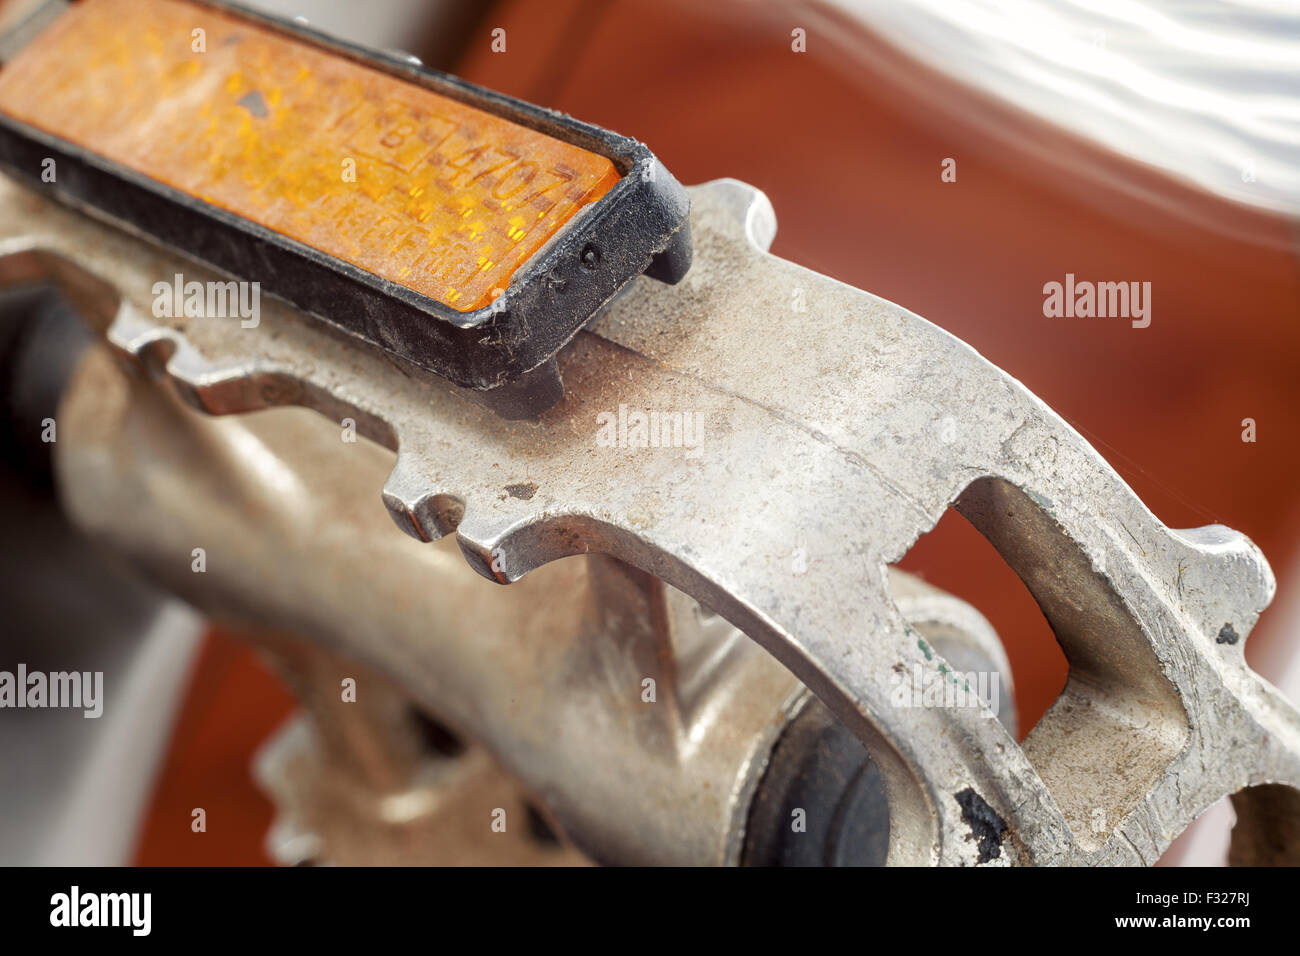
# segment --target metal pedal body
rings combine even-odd
[[[1242,657],[1245,639],[1274,594],[1274,579],[1261,552],[1224,526],[1171,530],[1154,516],[1085,440],[1021,385],[942,329],[887,301],[768,255],[776,215],[757,189],[726,179],[676,193],[673,180],[634,169],[647,156],[580,125],[399,64],[380,71],[606,158],[622,178],[571,217],[511,275],[504,309],[455,313],[109,166],[101,156],[14,117],[8,67],[0,70],[0,156],[27,186],[0,180],[0,284],[53,283],[103,338],[77,367],[61,405],[56,460],[64,501],[77,522],[198,605],[348,651],[479,743],[542,801],[561,829],[589,856],[605,862],[738,863],[785,853],[747,831],[797,788],[771,777],[802,716],[822,708],[869,756],[884,805],[884,862],[899,864],[1151,864],[1199,812],[1234,794],[1240,846],[1234,852],[1257,863],[1296,860],[1300,786],[1300,715]],[[916,708],[897,705],[895,675],[951,673],[945,654],[927,639],[889,570],[952,504],[981,531],[1028,586],[1069,658],[1070,677],[1060,698],[1021,744],[989,708]],[[269,298],[254,329],[224,315],[156,315],[155,284],[179,274],[217,285],[265,265],[280,299]],[[455,576],[446,547],[401,552],[394,538],[357,519],[370,561],[330,534],[363,476],[389,472],[374,492],[411,542],[452,538],[471,569],[530,598],[484,598]],[[331,422],[375,443],[336,467],[306,468],[294,448]],[[450,623],[429,630],[436,597],[460,600],[499,629],[476,643]],[[32,176],[43,147],[75,173],[56,190]],[[244,413],[301,406],[324,417],[277,425]],[[669,689],[661,707],[645,709],[639,680],[656,673]],[[503,398],[510,387],[542,369],[564,390],[524,386],[518,402]],[[208,539],[210,572],[189,574],[189,550]],[[584,771],[581,757],[599,752],[619,774]],[[293,36],[336,55],[360,56],[315,36]],[[641,274],[658,256],[674,285]],[[580,285],[589,291],[561,309],[554,295]],[[518,705],[520,689],[538,684],[550,694]],[[793,292],[806,302],[807,321],[791,322]],[[260,101],[234,88],[254,125]],[[147,0],[84,0],[78,10]]]

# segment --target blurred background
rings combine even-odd
[[[960,337],[1029,387],[1093,443],[1163,522],[1176,528],[1221,523],[1248,534],[1269,557],[1280,587],[1245,649],[1252,668],[1300,699],[1300,373],[1300,8],[1264,0],[1173,2],[912,0],[769,3],[756,0],[505,0],[501,2],[278,0],[254,5],[375,48],[410,52],[431,66],[645,141],[685,185],[730,176],[759,186],[771,199],[780,225],[772,252],[901,304]],[[70,714],[59,746],[35,745],[28,720],[0,720],[0,766],[6,767],[0,816],[0,863],[248,864],[269,862],[263,844],[273,811],[250,777],[251,756],[294,709],[290,693],[235,636],[221,634],[84,545],[59,517],[50,492],[8,476],[0,486],[3,658],[38,663],[71,647],[141,702],[90,723]],[[980,534],[951,512],[906,558],[902,566],[979,607],[1003,638],[1013,668],[1023,737],[1065,683],[1066,662],[1028,593]],[[1069,272],[1083,278],[1151,282],[1152,324],[1141,330],[1124,321],[1044,318],[1042,285]],[[1164,862],[1221,863],[1232,812],[1226,803],[1212,810],[1167,853]],[[189,832],[190,809],[200,804],[240,823],[216,841]],[[506,51],[492,52],[493,30],[505,29]],[[11,391],[25,381],[23,369],[8,369]],[[1243,441],[1244,419],[1254,420],[1256,441]],[[940,178],[945,161],[954,160],[955,182]],[[26,451],[7,452],[31,473]],[[54,396],[26,396],[34,408]]]

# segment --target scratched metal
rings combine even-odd
[[[337,420],[346,415],[399,455],[382,497],[398,525],[420,539],[452,533],[473,568],[504,583],[562,556],[601,551],[650,572],[713,608],[776,656],[862,738],[881,767],[891,804],[891,864],[1150,864],[1194,817],[1223,795],[1268,782],[1300,786],[1300,715],[1243,663],[1243,643],[1275,588],[1267,563],[1248,538],[1221,526],[1181,531],[1164,527],[1088,444],[1024,387],[949,334],[900,307],[766,254],[776,221],[765,196],[744,184],[722,180],[692,190],[695,266],[678,287],[637,280],[563,358],[566,398],[535,423],[504,422],[438,384],[405,376],[380,355],[329,334],[289,308],[266,302],[256,330],[229,319],[152,319],[151,284],[178,269],[172,257],[6,185],[0,193],[0,281],[46,276],[61,280],[124,357],[173,382],[192,404],[217,415],[301,403]],[[990,712],[968,708],[902,708],[890,703],[895,668],[947,666],[906,624],[886,589],[886,571],[953,503],[989,537],[1037,598],[1071,661],[1067,689],[1020,747]],[[620,415],[621,410],[701,415],[697,447],[605,447],[599,422]],[[807,313],[791,311],[798,289]]]

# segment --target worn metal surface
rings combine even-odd
[[[586,854],[603,863],[720,863],[735,855],[746,803],[736,794],[753,788],[763,754],[803,689],[787,671],[719,619],[700,615],[690,601],[641,571],[595,555],[550,565],[506,591],[470,571],[450,538],[430,546],[396,530],[376,498],[394,456],[369,442],[342,443],[339,427],[297,408],[220,420],[198,415],[146,381],[128,382],[103,351],[87,360],[59,412],[66,431],[58,452],[65,501],[75,520],[144,567],[153,579],[236,628],[301,635],[400,683],[405,692],[467,739],[483,745],[534,794]],[[340,664],[331,684],[354,677],[359,700],[388,692]],[[190,554],[202,546],[207,570],[193,574]],[[491,823],[486,810],[461,822],[469,830]],[[654,703],[642,699],[644,679],[656,680]]]
[[[1267,564],[1247,538],[1220,526],[1182,531],[1164,528],[1082,438],[1014,380],[948,334],[899,307],[765,254],[775,218],[760,192],[727,180],[693,190],[695,267],[676,288],[638,280],[564,356],[565,399],[534,423],[505,422],[442,386],[405,377],[381,356],[335,338],[289,309],[267,304],[257,331],[224,320],[180,319],[165,327],[148,316],[151,283],[177,269],[172,258],[7,186],[1,194],[0,278],[44,276],[63,281],[123,356],[172,383],[192,404],[217,415],[301,403],[337,420],[346,417],[399,454],[382,496],[398,525],[420,539],[452,533],[469,563],[487,577],[512,582],[562,556],[607,553],[693,595],[773,653],[862,739],[880,770],[890,802],[890,863],[1150,863],[1191,819],[1224,794],[1267,782],[1300,785],[1300,716],[1244,664],[1241,646],[1275,586]],[[1070,679],[1061,697],[1021,746],[987,710],[895,707],[890,676],[898,668],[947,666],[906,622],[886,587],[886,571],[953,503],[990,538],[1037,598],[1071,661]],[[702,439],[696,448],[605,447],[596,418],[620,407],[702,415]],[[112,529],[114,521],[95,502],[93,440],[85,457],[59,449],[75,515],[90,528]],[[293,509],[298,488],[266,488],[268,515]],[[355,600],[368,601],[370,581],[356,581]]]
[[[339,426],[300,408],[215,418],[193,411],[149,381],[130,380],[102,348],[83,363],[61,406],[60,472],[66,503],[81,522],[172,590],[261,645],[297,690],[312,723],[287,735],[262,774],[282,813],[273,847],[282,859],[303,841],[322,844],[311,857],[334,862],[446,861],[447,846],[486,832],[492,807],[467,803],[462,768],[434,762],[444,774],[435,782],[405,779],[398,771],[431,769],[411,755],[398,719],[407,697],[495,755],[592,859],[624,863],[727,863],[738,859],[751,793],[769,781],[765,758],[807,693],[789,672],[722,620],[644,573],[597,554],[547,565],[505,590],[470,571],[450,537],[429,545],[400,534],[375,498],[395,456],[371,442],[345,443]],[[896,571],[891,587],[906,617],[947,658],[972,670],[1009,672],[995,633],[969,605]],[[377,811],[392,795],[442,790],[448,776],[455,792],[459,827],[448,842],[452,816],[437,810],[398,830]],[[338,689],[346,676],[357,681],[358,703],[341,703]],[[204,548],[206,570],[192,572],[194,547]],[[307,727],[324,728],[328,746],[320,747]],[[644,679],[655,680],[654,701],[646,701]],[[277,636],[307,636],[309,647]],[[379,712],[382,722],[348,713]],[[1014,712],[1008,694],[999,712]]]
[[[287,722],[259,752],[254,761],[255,778],[276,804],[276,817],[266,840],[268,854],[281,865],[500,865],[565,866],[585,864],[583,856],[532,821],[534,812],[517,780],[504,772],[482,747],[457,740],[440,726],[433,735],[414,702],[399,684],[349,658],[273,634],[242,635],[261,646],[303,704],[303,712]],[[338,674],[350,674],[360,691],[352,703],[342,702]]]

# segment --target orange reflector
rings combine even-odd
[[[605,195],[621,177],[609,159],[218,10],[180,0],[80,0],[0,70],[0,111],[26,124],[466,313],[489,304],[519,267],[583,207]]]

